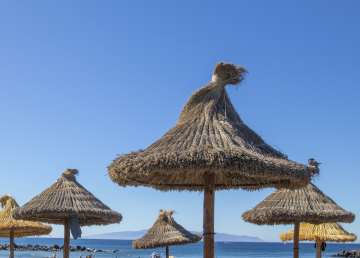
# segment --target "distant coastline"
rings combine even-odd
[[[138,239],[145,235],[145,234],[148,230],[147,228],[146,230],[132,231],[115,232],[86,236],[81,237],[84,239],[108,239],[129,240],[133,240]],[[240,236],[241,235],[235,235],[223,233],[216,233],[215,236],[215,241],[228,242],[265,242],[265,241],[257,237],[248,236],[244,235]],[[192,233],[201,234],[202,234],[202,232],[192,231],[191,230]]]

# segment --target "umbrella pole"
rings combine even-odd
[[[205,172],[204,177],[204,196],[203,219],[203,254],[205,258],[214,258],[214,211],[215,189],[215,174],[213,173]]]
[[[300,221],[295,221],[294,228],[294,236],[293,251],[294,255],[293,253],[294,258],[299,258],[299,233]]]
[[[63,258],[69,258],[69,254],[70,238],[70,217],[68,216],[67,215],[64,219],[64,243],[63,254]]]
[[[316,242],[316,258],[321,258],[322,246],[322,242],[318,240]]]
[[[166,246],[166,258],[169,258],[169,246]]]
[[[14,230],[11,230],[10,233],[10,253],[9,258],[14,258]]]

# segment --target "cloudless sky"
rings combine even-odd
[[[360,1],[276,1],[113,1],[0,1],[0,159],[1,181],[0,194],[11,194],[21,206],[57,181],[66,168],[77,168],[80,172],[76,180],[112,209],[123,214],[123,221],[117,225],[83,227],[83,236],[112,232],[148,229],[153,225],[160,209],[175,210],[174,219],[187,230],[202,231],[203,194],[199,192],[163,192],[143,187],[120,187],[112,182],[107,174],[107,167],[117,155],[146,148],[174,126],[183,106],[194,91],[210,82],[214,67],[221,61],[244,65],[249,72],[242,86],[227,86],[229,95],[242,120],[269,144],[287,155],[291,160],[305,164],[311,156],[321,163],[319,176],[313,182],[342,208],[360,215],[359,131],[360,91]],[[267,241],[279,241],[279,234],[292,230],[293,226],[259,226],[244,222],[241,218],[242,213],[254,207],[276,189],[270,188],[259,191],[232,190],[215,192],[215,232],[255,236]],[[353,224],[341,224],[345,229],[360,236],[360,222],[357,218]],[[63,237],[63,227],[53,225],[52,237]]]

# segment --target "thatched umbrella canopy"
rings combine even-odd
[[[206,225],[213,225],[213,199],[215,190],[232,189],[259,189],[267,187],[282,187],[295,189],[306,185],[310,180],[313,170],[303,165],[288,160],[286,156],[265,143],[263,139],[243,123],[233,106],[225,89],[228,84],[236,85],[243,81],[246,71],[244,67],[235,66],[232,64],[220,62],[215,68],[212,80],[209,84],[195,92],[186,103],[175,126],[157,141],[144,150],[139,151],[120,156],[109,165],[108,169],[111,180],[121,186],[135,186],[142,185],[165,191],[174,190],[204,191],[204,257],[214,257],[213,248],[214,233],[212,228],[206,229]]]
[[[195,243],[201,240],[202,236],[199,234],[193,234],[188,231],[176,222],[172,216],[173,211],[160,210],[159,216],[155,223],[143,237],[132,242],[132,244],[134,249],[149,249],[162,247],[166,247],[166,257],[169,258],[169,246],[178,245],[183,245],[191,243]]]
[[[327,223],[317,224],[305,223],[301,223],[299,233],[299,241],[313,241],[318,242],[316,241],[329,242],[354,242],[357,238],[355,234],[351,234],[346,231],[337,223]],[[290,231],[290,232],[280,235],[280,241],[288,241],[293,240],[294,236],[294,230]]]
[[[76,215],[78,220],[73,223],[81,226],[100,225],[105,225],[115,223],[119,223],[122,219],[122,215],[112,210],[98,199],[81,185],[77,181],[75,177],[79,170],[76,169],[66,169],[60,178],[51,186],[35,197],[30,201],[20,208],[15,209],[12,214],[16,218],[49,223],[54,224],[63,224],[65,227],[64,250],[64,258],[69,258],[70,226],[70,217]]]
[[[321,257],[321,251],[322,243],[329,242],[354,242],[357,238],[355,234],[351,234],[346,231],[337,223],[327,223],[317,224],[305,223],[301,223],[299,233],[299,241],[312,241],[316,242],[316,257],[319,258]],[[294,229],[293,231],[280,235],[280,240],[285,241],[294,240]]]
[[[19,206],[15,200],[11,196],[6,194],[0,198],[0,202],[3,209],[0,213],[0,237],[5,238],[10,238],[10,258],[14,257],[14,237],[20,238],[22,237],[44,235],[48,235],[52,230],[52,226],[44,225],[38,222],[19,220],[14,219],[12,215],[11,211]]]
[[[242,217],[245,221],[259,225],[290,224],[295,224],[294,257],[298,257],[298,244],[299,228],[300,222],[306,222],[314,224],[336,222],[346,222],[350,223],[354,221],[355,217],[353,213],[347,211],[340,207],[330,198],[314,185],[311,183],[305,187],[297,190],[281,189],[277,190],[266,198],[252,209],[243,213]]]
[[[242,218],[246,221],[254,224],[261,225],[288,224],[292,224],[296,221],[306,222],[316,224],[327,222],[345,222],[350,223],[354,221],[355,215],[351,212],[346,211],[335,203],[331,198],[326,195],[318,188],[314,184],[310,183],[304,188],[294,190],[284,189],[279,189],[267,197],[252,209],[243,213]]]

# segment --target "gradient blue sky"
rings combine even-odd
[[[360,214],[359,187],[360,176],[359,168],[360,54],[360,1],[112,1],[0,1],[0,144],[1,194],[11,194],[21,206],[54,183],[66,168],[79,168],[78,181],[112,209],[123,214],[124,220],[118,225],[83,227],[83,236],[111,232],[146,229],[151,227],[157,218],[159,209],[175,210],[174,218],[188,230],[202,231],[203,194],[196,192],[162,192],[142,187],[119,187],[108,178],[106,167],[120,154],[147,147],[174,126],[184,104],[192,93],[209,82],[216,62],[223,61],[245,66],[249,73],[244,84],[238,87],[227,87],[232,103],[245,123],[256,132],[268,143],[288,155],[291,160],[306,164],[309,157],[315,157],[321,164],[321,174],[314,183],[344,209]],[[268,241],[279,241],[279,234],[292,230],[292,226],[259,226],[243,222],[240,215],[253,207],[275,190],[271,188],[260,191],[233,190],[216,192],[215,205],[215,232],[256,236]],[[345,229],[360,236],[360,222],[358,218],[353,224],[342,224]],[[53,226],[52,237],[63,237],[63,226]]]

